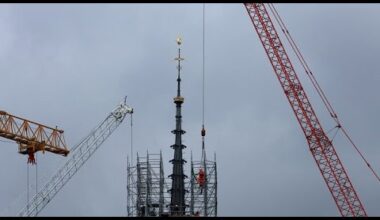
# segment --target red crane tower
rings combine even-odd
[[[244,3],[245,7],[273,68],[276,75],[292,108],[299,123],[303,131],[314,159],[342,216],[366,216],[365,210],[338,156],[332,143],[323,129],[300,82],[291,62],[279,37],[266,8],[264,4],[250,3]]]

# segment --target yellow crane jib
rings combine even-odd
[[[29,154],[28,163],[35,164],[34,152],[41,151],[44,153],[46,151],[56,154],[67,156],[69,152],[66,146],[63,134],[65,132],[56,128],[53,128],[25,119],[9,114],[4,111],[0,111],[0,136],[14,141],[19,144],[19,154]]]

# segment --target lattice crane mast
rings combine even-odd
[[[332,142],[328,137],[322,127],[301,84],[301,83],[278,35],[274,25],[264,4],[250,3],[244,3],[245,7],[261,42],[269,59],[275,73],[303,131],[311,152],[327,186],[342,216],[366,216],[366,212],[336,152]]]
[[[43,209],[54,197],[59,191],[77,172],[83,165],[122,122],[127,114],[133,114],[133,109],[127,105],[125,99],[124,102],[120,104],[94,129],[78,144],[73,149],[67,161],[57,172],[51,179],[32,199],[20,212],[18,216],[37,216]]]
[[[14,141],[19,144],[19,154],[29,154],[28,163],[35,163],[34,153],[41,150],[44,154],[45,151],[66,156],[69,154],[69,150],[67,149],[63,135],[64,131],[56,128],[52,128],[23,118],[12,115],[4,111],[0,111],[0,136]]]

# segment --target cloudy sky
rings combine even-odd
[[[128,94],[128,103],[134,108],[134,153],[157,153],[162,150],[168,176],[173,152],[169,146],[174,143],[174,136],[170,132],[175,126],[175,109],[172,99],[176,92],[175,39],[180,34],[183,39],[183,55],[186,59],[183,66],[183,127],[187,132],[184,136],[185,158],[189,160],[191,150],[195,158],[200,157],[201,143],[200,135],[202,106],[202,4],[0,4],[0,71],[1,75],[0,108],[9,113],[63,129],[69,147],[73,146],[104,118]],[[216,151],[218,167],[218,216],[339,216],[338,210],[309,151],[305,138],[275,76],[243,4],[206,4],[206,104],[205,116],[207,133],[206,146],[209,156]],[[380,87],[379,55],[380,47],[380,4],[276,4],[277,8],[347,130],[376,171],[380,172],[380,150],[378,141],[380,118]],[[44,216],[126,216],[126,159],[130,152],[130,126],[128,117],[123,123],[39,215]],[[18,154],[16,143],[0,142],[2,146],[1,160],[0,215],[16,215],[26,202],[27,176],[26,156]],[[359,156],[339,133],[334,140],[336,149],[368,214],[372,216],[380,216],[380,186]],[[326,131],[335,126],[302,70],[296,65],[302,83]],[[39,188],[66,158],[48,153],[37,155]],[[35,166],[30,171],[31,184],[35,182]]]

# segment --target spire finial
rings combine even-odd
[[[179,35],[176,40],[177,44],[179,48],[178,49],[178,57],[175,58],[175,61],[176,59],[179,63],[180,65],[180,61],[185,60],[179,55],[181,55],[180,53],[181,49],[180,47],[182,43],[182,39]]]
[[[176,40],[176,41],[179,47],[182,43],[182,39],[179,35]]]
[[[178,62],[177,66],[178,74],[177,83],[178,81],[177,93],[177,97],[174,99],[179,98],[183,99],[182,98],[180,92],[180,83],[181,79],[180,75],[182,67],[181,66],[181,61],[182,61],[185,59],[181,57],[181,50],[180,46],[182,43],[182,39],[181,37],[177,37],[176,41],[178,46],[179,46],[178,51],[178,56],[173,60],[176,60]],[[183,100],[182,101],[183,103]]]

